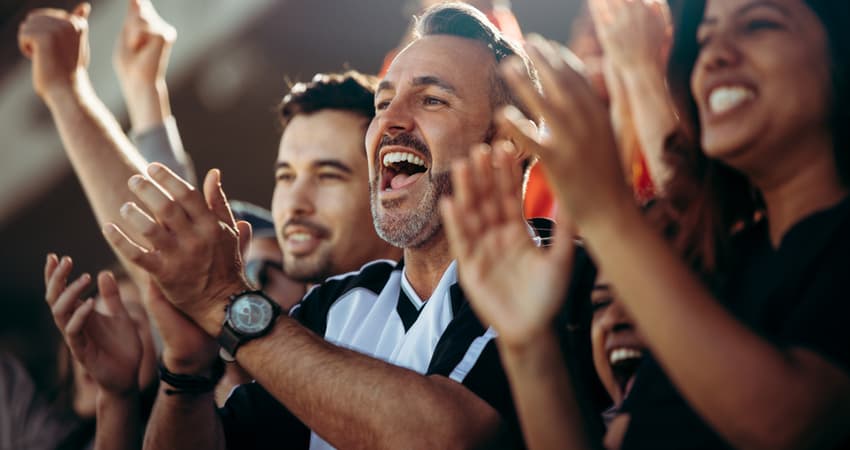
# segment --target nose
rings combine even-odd
[[[613,301],[609,306],[605,312],[605,318],[607,327],[613,332],[617,332],[630,330],[634,328],[633,322],[622,306],[618,301]]]
[[[289,217],[308,216],[315,213],[315,185],[309,177],[301,177],[297,178],[282,194],[285,205],[285,211]]]
[[[404,99],[396,98],[384,110],[379,113],[382,135],[393,137],[403,133],[411,132],[414,128],[415,124],[410,106]]]
[[[741,61],[741,56],[732,39],[718,32],[708,43],[706,43],[700,51],[700,64],[706,71],[714,71],[735,66]]]

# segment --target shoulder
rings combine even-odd
[[[366,290],[377,296],[382,290],[393,273],[402,270],[403,263],[389,260],[376,260],[363,265],[359,270],[331,277],[310,289],[299,304],[295,305],[290,312],[290,316],[296,319],[309,328],[318,333],[325,323],[327,314],[331,306],[347,294],[356,290]]]

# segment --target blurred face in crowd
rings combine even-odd
[[[637,369],[644,353],[645,346],[631,319],[616,298],[610,285],[605,277],[599,276],[593,290],[591,298],[593,313],[591,324],[591,337],[593,360],[596,371],[603,385],[614,403],[619,405],[631,389]]]
[[[276,182],[272,203],[272,213],[286,273],[292,279],[304,282],[319,282],[330,276],[355,270],[367,262],[392,255],[390,247],[377,236],[370,220],[367,162],[364,156],[363,139],[368,119],[352,112],[328,109],[313,113],[296,115],[288,124],[281,139],[275,173]]]
[[[263,291],[284,308],[288,310],[301,299],[305,292],[305,284],[291,279],[284,274],[282,254],[276,239],[272,237],[261,237],[252,239],[244,256],[246,274],[252,284]]]
[[[815,14],[800,0],[709,0],[697,36],[700,52],[692,73],[691,86],[699,111],[703,149],[709,157],[716,158],[749,175],[764,176],[764,172],[773,170],[778,161],[787,161],[786,166],[792,168],[821,156],[832,157],[829,148],[817,156],[809,152],[811,143],[829,144],[830,61],[825,30]]]
[[[139,334],[142,345],[142,358],[139,370],[139,387],[143,390],[151,386],[157,376],[157,354],[154,342],[151,323],[141,301],[139,290],[132,281],[125,279],[117,281],[122,301]],[[96,412],[96,405],[97,385],[82,365],[75,358],[71,358],[74,386],[73,409],[78,416],[84,418],[94,417]],[[102,300],[98,297],[95,304],[95,309],[100,309],[104,307]]]
[[[416,40],[396,57],[375,93],[376,115],[369,128],[366,139],[371,187],[373,221],[380,236],[397,247],[417,248],[427,245],[441,228],[438,206],[439,197],[450,192],[449,172],[452,160],[468,155],[471,145],[488,140],[492,128],[491,81],[496,60],[483,43],[460,37],[437,35]]]

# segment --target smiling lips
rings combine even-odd
[[[755,92],[751,89],[747,87],[739,85],[723,85],[712,89],[709,94],[708,99],[708,105],[711,113],[715,115],[721,115],[734,109],[750,101],[755,98]]]
[[[383,192],[399,190],[407,187],[419,180],[428,169],[427,164],[424,158],[406,149],[386,151],[381,157],[381,161],[383,167],[381,175],[382,179],[381,186],[381,191]]]
[[[303,256],[311,253],[318,247],[321,242],[328,234],[323,230],[317,227],[298,224],[289,225],[284,228],[284,234],[285,242],[284,251],[295,256]]]

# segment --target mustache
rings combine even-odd
[[[330,234],[330,230],[324,226],[304,218],[295,217],[286,221],[281,228],[281,236],[285,236],[285,233],[288,227],[293,226],[297,226],[311,230],[317,237],[322,238],[326,237]]]
[[[379,142],[378,151],[379,151],[386,146],[399,146],[411,148],[420,152],[426,157],[430,158],[430,151],[426,143],[411,133],[401,133],[394,136],[384,135]]]

